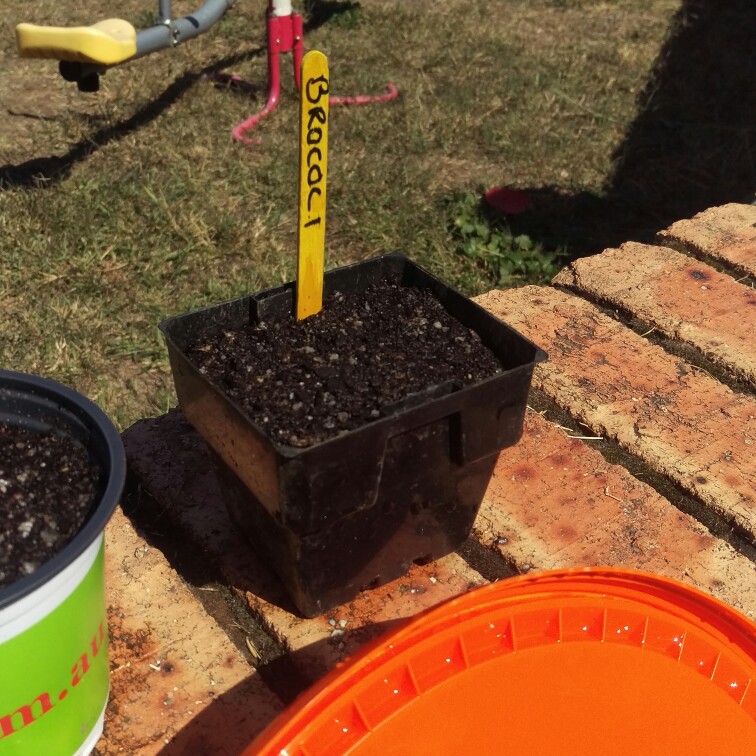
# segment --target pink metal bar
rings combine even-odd
[[[277,106],[280,92],[280,70],[279,57],[280,53],[293,52],[294,79],[297,90],[301,85],[301,63],[303,55],[303,16],[290,12],[290,3],[276,2],[270,0],[266,20],[268,68],[268,90],[266,103],[263,109],[248,118],[234,127],[232,131],[232,139],[247,144],[260,144],[260,139],[246,136],[262,119],[273,111]],[[354,106],[387,102],[398,97],[398,89],[390,82],[385,93],[378,95],[366,95],[329,97],[329,104],[333,106]],[[218,75],[215,80],[242,88],[253,89],[235,75]]]
[[[262,110],[235,126],[232,131],[232,139],[247,144],[260,144],[260,139],[247,137],[246,133],[255,127],[262,119],[273,111],[277,107],[280,91],[280,69],[279,54],[283,52],[293,52],[294,62],[294,77],[298,88],[302,53],[302,15],[294,14],[286,16],[274,16],[269,14],[266,19],[267,39],[268,74],[268,91],[266,103]]]
[[[292,24],[293,40],[292,44],[294,71],[294,79],[297,90],[299,90],[301,82],[301,65],[303,54],[303,26],[302,15],[292,15]]]
[[[386,92],[379,95],[336,96],[329,97],[329,105],[334,106],[353,106],[380,103],[388,102],[394,99],[398,96],[398,90],[393,83],[386,84]]]

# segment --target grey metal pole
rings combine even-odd
[[[160,50],[177,45],[206,31],[215,24],[236,0],[205,0],[202,6],[194,13],[175,20],[168,18],[168,22],[138,31],[136,41],[137,51],[130,61]],[[162,16],[166,12],[170,14],[170,0],[159,0],[159,11]]]
[[[171,0],[158,0],[158,5],[159,23],[164,24],[170,23],[171,19]]]

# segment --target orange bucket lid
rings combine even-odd
[[[756,625],[735,610],[708,595],[670,579],[630,570],[590,568],[537,573],[484,586],[425,612],[378,639],[332,671],[273,722],[247,749],[247,756],[306,756],[352,754],[363,756],[484,753],[539,754],[751,754],[756,752]]]

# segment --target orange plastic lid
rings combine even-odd
[[[423,613],[383,637],[331,672],[280,716],[247,748],[248,755],[305,756],[352,754],[367,756],[435,754],[685,754],[756,754],[756,626],[744,616],[706,594],[669,579],[629,570],[591,568],[538,573],[484,586]]]

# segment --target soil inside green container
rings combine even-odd
[[[69,437],[53,432],[37,432],[13,425],[0,424],[0,587],[6,586],[31,573],[63,548],[82,527],[96,501],[99,481],[99,469],[91,463],[85,449]]]
[[[297,447],[306,447],[369,423],[391,412],[391,406],[414,394],[445,383],[457,388],[473,384],[502,371],[502,366],[494,354],[482,343],[478,335],[450,316],[430,291],[383,282],[354,293],[335,292],[325,300],[322,312],[298,322],[293,317],[267,321],[216,334],[193,345],[185,351],[189,359],[243,409],[271,440]]]

